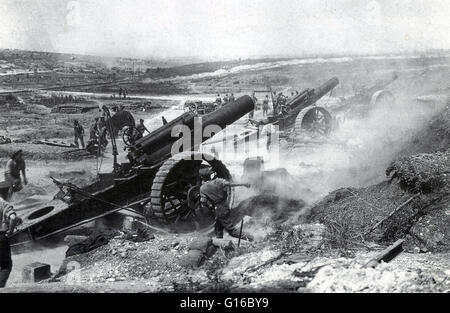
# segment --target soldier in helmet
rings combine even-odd
[[[210,179],[213,173],[210,168],[204,168],[199,170],[202,180],[202,184],[200,188],[200,204],[202,208],[208,209],[214,211],[215,215],[215,233],[218,238],[223,238],[223,233],[224,229],[233,237],[239,238],[239,229],[234,224],[230,216],[231,210],[227,200],[230,187],[237,186],[237,184],[232,184],[224,179],[220,178]],[[250,241],[254,239],[250,234],[242,234],[241,238]]]

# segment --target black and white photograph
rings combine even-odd
[[[301,294],[450,293],[450,1],[441,0],[0,0],[0,293],[139,293],[165,295],[165,303],[180,311],[250,310],[275,311],[277,306],[270,294]]]

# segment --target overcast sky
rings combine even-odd
[[[171,57],[194,56],[229,58],[265,55],[293,55],[312,54],[379,53],[434,49],[450,49],[450,0],[379,0],[375,1],[351,0],[145,0],[0,0],[0,48],[12,48],[131,57]]]

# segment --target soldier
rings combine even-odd
[[[272,138],[272,134],[275,132],[274,125],[270,123],[263,126],[263,127],[261,131],[261,136],[265,136],[266,138],[266,149],[268,152],[271,151]]]
[[[219,107],[222,103],[222,100],[219,93],[218,95],[217,93],[217,97],[215,102],[216,102]]]
[[[136,126],[136,128],[138,132],[136,136],[135,140],[142,138],[146,130],[149,134],[150,133],[149,131],[144,124],[144,120],[142,119],[140,119],[140,123]]]
[[[9,240],[8,236],[12,234],[16,226],[20,223],[21,219],[17,215],[13,208],[13,206],[1,198],[0,199],[0,288],[4,288],[9,277],[12,267],[11,249]]]
[[[108,144],[108,141],[106,137],[107,131],[105,124],[104,126],[100,127],[101,126],[97,126],[98,131],[98,135],[99,145],[102,151],[104,151],[106,148]]]
[[[235,100],[235,99],[233,92],[229,98],[229,102],[234,102]]]
[[[25,171],[25,162],[23,158],[23,150],[19,150],[14,152],[11,157],[8,161],[6,165],[5,174],[4,172],[5,177],[5,181],[9,183],[12,187],[11,191],[19,191],[23,188],[20,173],[22,173],[24,185],[28,184],[28,182]],[[8,198],[11,196],[10,194]]]
[[[122,96],[122,93],[123,91],[121,87],[118,92],[119,98],[119,100]]]
[[[79,120],[74,120],[74,130],[75,144],[78,148],[79,146],[79,140],[81,143],[81,145],[83,149],[85,148],[84,139],[84,129],[82,125],[77,121]]]
[[[212,172],[210,168],[202,168],[199,172],[203,182],[200,188],[200,204],[203,209],[213,210],[215,214],[215,233],[218,238],[223,238],[223,231],[224,229],[233,237],[239,238],[240,234],[239,230],[235,226],[231,219],[230,215],[231,211],[227,202],[229,188],[234,186],[226,180],[221,178],[211,179]],[[242,234],[241,238],[246,240],[253,241],[253,236],[246,234]]]
[[[104,128],[102,127],[106,127],[106,123],[105,118],[106,117],[103,116],[99,117],[99,118],[97,122],[97,128],[100,130]]]
[[[227,93],[223,99],[223,104],[227,104],[229,102],[229,98]]]
[[[98,139],[98,122],[99,118],[97,117],[92,125],[90,129],[90,141],[97,141]]]
[[[267,116],[269,108],[269,98],[267,94],[263,102],[263,116]]]

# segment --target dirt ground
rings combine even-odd
[[[65,258],[66,246],[13,255],[14,270],[5,292],[170,292],[189,291],[200,292],[267,291],[288,292],[450,292],[450,272],[448,240],[448,197],[435,201],[448,190],[449,109],[445,110],[446,103],[417,102],[417,97],[425,95],[448,95],[450,91],[447,80],[450,70],[447,56],[425,58],[397,58],[389,59],[339,58],[326,61],[265,60],[231,63],[223,70],[224,64],[215,64],[174,67],[161,72],[149,71],[135,84],[127,85],[135,94],[148,92],[155,109],[146,112],[132,111],[135,119],[144,118],[151,131],[161,126],[161,115],[170,120],[184,112],[178,94],[189,93],[194,96],[208,96],[233,92],[238,96],[269,86],[288,92],[316,86],[333,76],[339,76],[341,84],[319,103],[333,111],[334,104],[343,104],[361,82],[370,84],[392,72],[397,72],[400,78],[388,87],[401,103],[401,107],[367,117],[343,113],[339,129],[326,140],[305,139],[281,150],[282,159],[275,162],[272,155],[264,155],[266,170],[285,167],[289,174],[280,185],[286,192],[254,199],[260,195],[257,190],[239,191],[237,199],[259,213],[245,219],[244,229],[257,235],[254,243],[244,242],[237,248],[237,240],[226,235],[225,240],[206,243],[202,234],[179,235],[150,230],[151,236],[143,241],[135,241],[137,233],[118,232],[106,245],[81,255]],[[79,119],[87,134],[97,112],[78,114],[47,113],[43,114],[29,113],[22,107],[14,107],[8,112],[0,106],[0,135],[11,137],[12,143],[0,145],[0,167],[4,166],[13,150],[24,149],[30,184],[13,197],[13,202],[20,212],[36,202],[51,199],[58,190],[48,177],[55,176],[82,185],[94,179],[98,173],[111,171],[112,158],[108,150],[103,159],[71,157],[64,153],[68,148],[53,147],[31,143],[38,138],[68,143],[73,141],[72,120]],[[415,194],[400,184],[402,178],[428,182],[427,173],[433,178],[441,178],[437,187],[421,195],[421,199],[405,207],[406,221],[399,215],[366,237],[363,233]],[[22,284],[21,268],[34,260],[51,264],[54,278],[37,284]],[[396,239],[407,237],[406,251],[389,263],[381,264],[374,269],[364,267],[368,260]],[[230,157],[219,151],[234,177],[241,177],[244,154]],[[115,89],[103,86],[83,86],[72,91],[113,93]],[[119,102],[97,94],[85,96],[102,104],[112,105]],[[392,165],[399,174],[395,181],[387,183],[386,169]],[[424,241],[423,231],[430,223],[438,228]],[[156,84],[173,93],[167,98],[158,98],[161,89],[152,89]],[[120,160],[126,160],[122,142],[118,139]],[[4,79],[2,87],[11,89],[13,80]],[[447,219],[440,225],[432,222],[443,214]],[[420,210],[433,201],[433,212]],[[42,78],[38,84],[50,85],[55,82]],[[428,153],[420,163],[413,155]],[[146,97],[131,101],[146,102]],[[444,235],[436,239],[432,235],[437,233]],[[70,263],[77,266],[70,272]],[[412,165],[422,164],[409,171]],[[26,77],[20,84],[27,85]],[[239,121],[239,128],[246,122]]]

